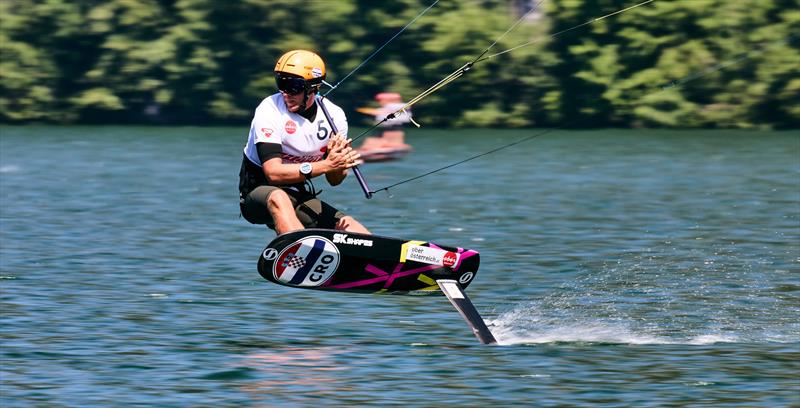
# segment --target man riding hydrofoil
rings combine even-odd
[[[326,75],[325,63],[318,54],[304,50],[294,50],[286,53],[278,59],[274,71],[278,92],[264,99],[256,109],[251,125],[240,172],[240,207],[243,218],[254,224],[265,224],[279,234],[309,227],[336,229],[353,232],[370,233],[367,229],[356,220],[317,198],[317,194],[310,180],[323,174],[331,186],[339,185],[346,177],[349,169],[355,166],[360,156],[350,145],[351,140],[347,138],[347,119],[342,109],[328,100],[318,101],[316,96]],[[332,133],[330,125],[318,103],[325,103],[339,134]]]

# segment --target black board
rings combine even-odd
[[[423,241],[412,241],[386,237],[323,229],[304,229],[277,236],[261,253],[258,263],[258,271],[263,278],[278,284],[307,289],[372,293],[413,294],[440,293],[436,280],[449,279],[457,281],[462,288],[467,287],[474,278],[479,266],[480,258],[477,251],[462,248],[445,246]]]

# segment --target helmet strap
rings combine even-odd
[[[311,87],[304,91],[304,97],[302,102],[301,107],[296,113],[304,117],[309,120],[313,120],[313,117],[309,118],[309,116],[316,114],[316,109],[313,105],[309,106],[308,105],[309,98],[316,94],[317,88]]]
[[[316,88],[312,87],[307,87],[307,88],[304,92],[304,97],[300,108],[297,113],[303,115],[304,112],[309,108],[308,104],[309,98],[312,94],[316,94],[317,90]]]

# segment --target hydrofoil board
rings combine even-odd
[[[445,246],[423,241],[412,241],[380,236],[323,229],[304,229],[277,236],[262,252],[258,262],[258,269],[261,276],[269,281],[286,286],[318,290],[400,294],[426,294],[443,292],[462,316],[482,344],[496,344],[495,339],[463,289],[471,283],[479,267],[480,259],[477,251],[456,247]]]
[[[441,279],[457,281],[461,288],[467,287],[474,278],[479,266],[480,258],[477,251],[463,248],[446,246],[424,241],[417,241],[323,229],[304,229],[277,236],[262,252],[258,262],[260,276],[274,283],[293,287],[320,290],[399,294],[415,294],[438,293],[439,287],[436,281]]]

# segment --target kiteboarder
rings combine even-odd
[[[347,138],[347,119],[342,109],[328,100],[317,100],[316,96],[326,75],[325,63],[318,54],[306,50],[291,50],[278,59],[274,71],[278,92],[264,99],[257,107],[252,121],[241,167],[239,185],[241,214],[250,223],[265,224],[280,234],[305,228],[324,228],[365,233],[370,233],[361,223],[318,198],[312,179],[323,175],[331,186],[339,185],[347,175],[349,169],[355,166],[361,155],[350,146],[351,140]],[[318,103],[324,103],[339,133],[335,134]]]
[[[373,116],[380,129],[380,137],[367,137],[364,142],[357,150],[361,154],[363,161],[380,161],[400,158],[411,151],[412,147],[405,143],[403,125],[411,121],[411,113],[409,109],[403,110],[404,104],[400,94],[392,92],[380,92],[374,98],[379,104],[380,108],[358,108],[357,111]],[[391,113],[395,113],[392,118],[386,119]]]

